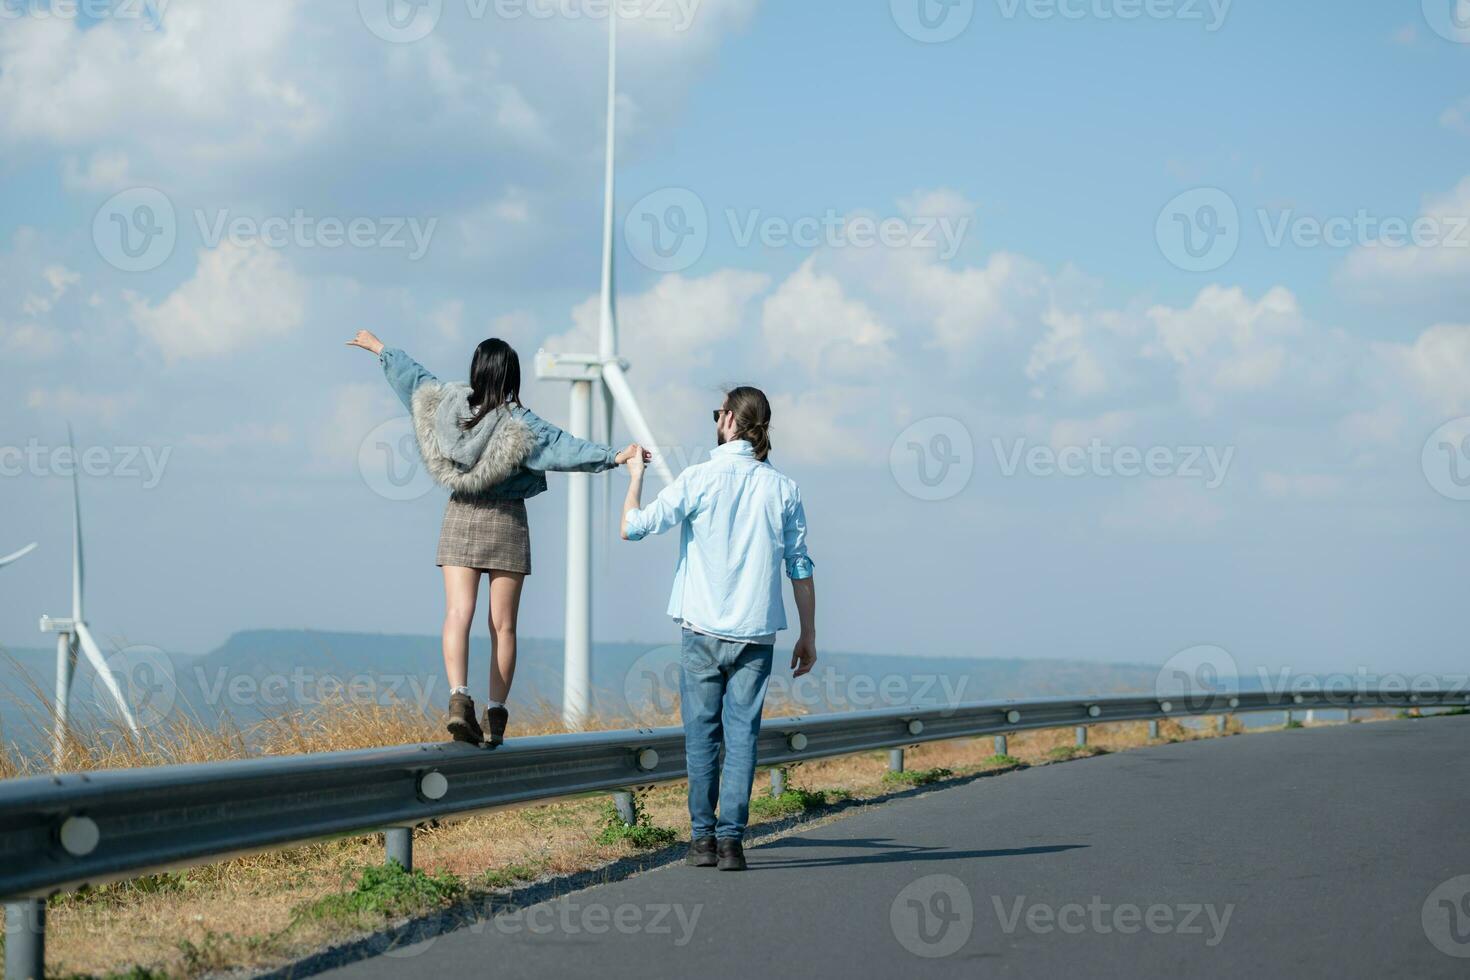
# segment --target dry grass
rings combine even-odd
[[[227,969],[272,967],[384,923],[383,917],[325,917],[311,912],[312,902],[350,890],[362,869],[382,863],[382,837],[370,835],[237,859],[53,899],[48,917],[48,954],[56,974],[105,976],[137,967],[162,976],[193,977]],[[136,738],[115,725],[75,731],[63,767],[69,770],[131,767],[434,741],[443,737],[439,722],[410,707],[357,704],[290,712],[245,729],[228,722],[216,730],[185,714]],[[600,867],[631,852],[627,843],[598,844],[607,804],[600,797],[506,810],[421,829],[415,838],[415,863],[431,873],[449,873],[471,891],[489,891],[516,883]],[[876,752],[799,765],[790,772],[790,784],[811,789],[842,789],[860,801],[904,789],[884,780],[887,753]],[[961,777],[1005,765],[992,757],[992,740],[988,737],[930,744],[907,750],[907,769],[946,769]],[[1053,762],[1074,744],[1072,728],[1011,734],[1008,754],[1032,765]],[[686,831],[685,786],[681,783],[653,789],[640,802],[652,824]],[[1145,722],[1093,726],[1089,751],[1116,751],[1148,743]],[[515,712],[512,736],[564,731],[548,704]],[[0,752],[0,777],[24,775],[50,768],[9,750]],[[1168,740],[1213,737],[1214,729],[1195,731],[1166,720],[1160,734]],[[627,728],[627,718],[613,718],[596,727]],[[671,724],[676,718],[638,718],[643,725]],[[775,713],[792,714],[790,707],[772,706]]]

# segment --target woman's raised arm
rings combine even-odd
[[[438,380],[433,375],[400,349],[387,347],[371,332],[362,329],[347,345],[363,349],[378,356],[383,366],[386,379],[406,408],[411,411],[413,394],[421,384]]]

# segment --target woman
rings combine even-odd
[[[455,740],[497,746],[503,741],[508,720],[507,701],[516,665],[516,621],[523,580],[532,570],[525,500],[546,490],[545,471],[600,472],[624,464],[638,449],[632,445],[621,451],[575,438],[540,418],[520,404],[520,361],[512,346],[499,339],[484,340],[474,352],[469,384],[441,382],[400,349],[388,349],[370,332],[361,330],[349,344],[379,356],[388,382],[410,412],[419,450],[431,477],[451,491],[440,534],[437,563],[443,570],[446,604],[442,638],[445,667],[451,689],[447,727]],[[482,727],[467,686],[468,642],[482,572],[489,576],[492,659],[489,696]]]

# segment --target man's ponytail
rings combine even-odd
[[[750,442],[756,457],[764,462],[772,449],[770,438],[771,409],[765,394],[755,387],[740,386],[727,391],[724,408],[734,414],[736,438]]]

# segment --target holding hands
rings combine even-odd
[[[631,475],[641,476],[647,463],[651,462],[652,454],[634,442],[617,454],[616,461],[619,465],[627,465]]]

